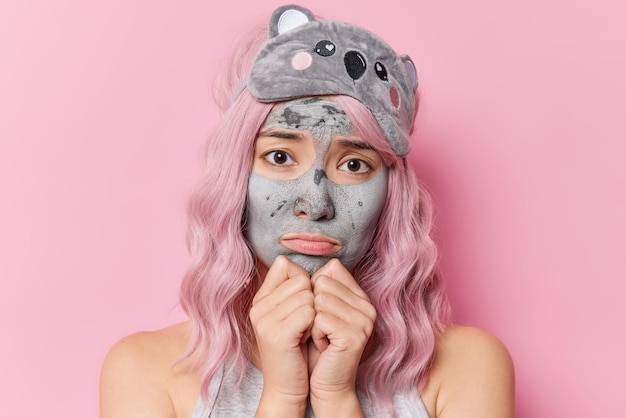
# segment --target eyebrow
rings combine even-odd
[[[297,131],[281,130],[270,128],[268,129],[264,129],[259,131],[258,137],[275,138],[293,140],[304,140],[306,136],[302,133]],[[347,147],[360,150],[373,150],[373,147],[362,140],[352,139],[343,137],[345,138],[337,138],[336,143],[341,146]]]
[[[286,131],[271,129],[265,129],[260,131],[259,132],[258,137],[271,137],[283,139],[298,140],[303,140],[304,136],[299,132]]]
[[[373,150],[373,147],[370,145],[361,140],[357,140],[346,138],[340,138],[342,139],[337,139],[337,143],[343,146],[361,150]]]

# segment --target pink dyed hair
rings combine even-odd
[[[258,51],[267,39],[267,30],[256,29],[236,51],[232,61],[216,84],[216,103],[225,112],[219,125],[207,144],[204,174],[189,203],[189,222],[188,245],[191,256],[190,267],[182,282],[180,299],[182,307],[191,319],[193,332],[189,353],[200,351],[203,370],[202,392],[206,397],[210,380],[221,367],[231,361],[242,370],[254,343],[248,317],[252,299],[256,291],[253,279],[256,273],[255,259],[242,234],[248,178],[251,167],[255,136],[273,104],[258,103],[245,88],[233,102],[232,95],[249,71]],[[376,121],[367,108],[355,99],[344,96],[333,96],[346,112],[365,141],[380,153],[389,169],[388,194],[372,247],[354,270],[354,275],[370,298],[378,313],[373,332],[365,351],[364,360],[359,369],[357,384],[371,401],[390,410],[393,394],[425,383],[437,336],[449,322],[449,307],[436,270],[437,249],[430,235],[432,224],[432,207],[430,197],[420,185],[412,168],[393,152]]]

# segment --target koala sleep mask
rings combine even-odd
[[[269,39],[258,55],[248,78],[240,89],[247,87],[252,96],[262,102],[275,102],[310,96],[339,94],[353,97],[365,105],[372,113],[396,154],[403,158],[410,151],[409,136],[415,113],[415,93],[417,86],[417,78],[414,65],[407,55],[397,56],[387,43],[367,30],[347,23],[329,20],[317,20],[309,10],[296,5],[282,6],[274,12],[269,23]]]

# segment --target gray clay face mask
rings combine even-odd
[[[333,136],[354,136],[354,130],[348,117],[335,101],[317,98],[305,98],[287,102],[273,109],[261,129],[270,128],[311,131],[317,155],[310,168],[297,178],[285,180],[268,178],[254,172],[250,174],[247,197],[247,216],[245,235],[251,247],[262,263],[270,267],[277,256],[284,255],[312,274],[333,258],[338,258],[347,269],[353,268],[369,249],[386,198],[388,173],[383,163],[379,172],[363,182],[344,185],[336,184],[326,177],[324,161]]]

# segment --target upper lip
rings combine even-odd
[[[332,250],[329,254],[337,253],[343,246],[340,241],[332,237],[327,236],[319,233],[303,232],[291,232],[283,235],[280,239],[280,244],[291,250],[297,250],[297,248],[292,248],[292,245],[289,244],[289,241],[305,241],[331,244],[334,248]]]
[[[291,233],[287,233],[282,236],[279,240],[288,240],[295,239],[311,241],[316,242],[326,242],[331,243],[335,245],[341,245],[340,241],[336,239],[322,234],[317,233],[301,232]]]

